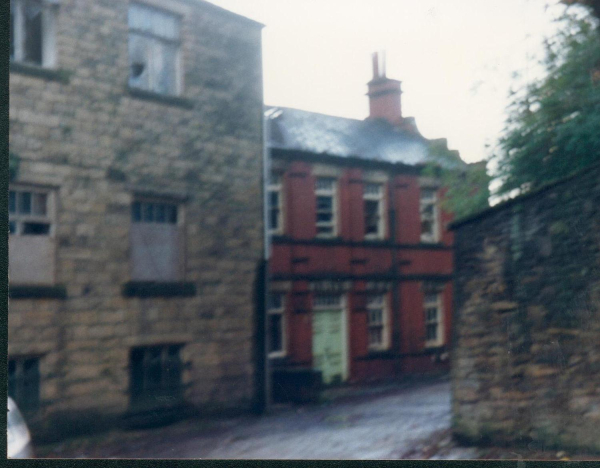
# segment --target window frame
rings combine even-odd
[[[442,292],[432,292],[430,293],[425,293],[423,299],[424,326],[425,336],[425,347],[428,348],[442,346],[445,342],[444,335],[445,331],[444,329],[443,296]],[[436,327],[436,339],[428,339],[427,334],[427,326],[435,323]],[[428,316],[428,311],[435,308],[436,312],[435,320],[430,320]],[[428,300],[428,296],[435,296],[435,300]]]
[[[334,177],[317,176],[315,179],[315,214],[316,238],[335,238],[338,234],[338,180]],[[330,222],[317,221],[319,212],[317,198],[321,196],[329,196],[332,200],[331,215],[332,217]],[[331,188],[327,189],[319,188],[318,185],[319,181],[331,181]],[[319,233],[319,227],[331,227],[331,233]]]
[[[419,203],[421,228],[420,237],[421,242],[426,243],[438,243],[440,238],[440,233],[439,213],[437,189],[436,187],[421,187]],[[432,226],[432,232],[430,233],[423,232],[422,223],[425,221],[430,221]],[[427,198],[422,195],[427,191],[433,194],[433,198]],[[430,205],[432,208],[432,215],[426,215],[425,211]]]
[[[267,190],[268,194],[268,201],[269,205],[268,208],[269,212],[268,221],[269,222],[268,231],[270,235],[282,235],[284,232],[284,206],[283,199],[284,193],[283,174],[278,172],[272,172],[269,178]],[[278,203],[277,225],[276,229],[271,227],[271,214],[274,209],[271,204],[271,193],[278,193]]]
[[[282,292],[271,292],[270,295],[275,295],[280,297],[280,307],[273,307],[268,304],[267,311],[267,315],[269,319],[266,326],[270,327],[270,316],[275,315],[280,315],[281,317],[280,323],[281,327],[280,332],[281,350],[275,351],[271,351],[271,342],[269,341],[269,345],[268,358],[279,358],[287,356],[287,326],[286,328],[287,323],[285,311],[286,307],[286,295]],[[271,337],[271,331],[269,327],[267,331],[267,336]]]
[[[56,223],[55,190],[46,187],[42,187],[19,185],[14,186],[9,186],[9,204],[8,208],[9,214],[9,236],[17,236],[21,237],[28,236],[35,236],[35,234],[24,234],[23,225],[27,223],[49,224],[49,229],[47,234],[37,234],[49,238],[54,238],[56,227]],[[30,209],[30,213],[19,213],[19,199],[23,193],[31,193]],[[33,213],[35,200],[35,195],[45,195],[46,199],[45,214],[39,214]],[[10,200],[11,193],[15,193],[15,212],[11,213]],[[14,232],[10,232],[10,227],[11,223],[15,223],[16,228]]]
[[[56,64],[56,28],[58,0],[10,0],[10,21],[14,19],[13,28],[13,53],[10,57],[10,62],[23,64],[34,67],[49,68],[55,68]],[[39,3],[41,10],[41,59],[40,63],[25,59],[25,46],[26,30],[24,9],[27,2],[35,3]]]
[[[387,294],[369,294],[367,298],[366,308],[367,312],[367,346],[369,351],[381,351],[388,350],[390,346],[390,336],[389,311]],[[381,327],[381,342],[375,344],[371,343],[370,332],[373,327]],[[371,311],[381,309],[381,321],[373,324],[371,322]],[[375,299],[381,299],[381,303],[371,303]]]
[[[365,223],[365,232],[364,236],[365,240],[380,240],[385,238],[385,189],[385,185],[382,183],[366,181],[363,185],[363,204]],[[368,201],[375,201],[378,203],[377,212],[378,219],[377,226],[377,233],[367,233],[367,223],[366,202]],[[378,194],[367,193],[367,186],[376,186],[379,190]]]
[[[184,397],[184,381],[183,376],[184,364],[181,357],[181,351],[184,345],[179,343],[168,343],[143,346],[130,347],[129,358],[129,393],[131,406],[143,405],[153,400],[160,401],[173,398],[177,401],[182,401]],[[151,352],[156,349],[160,350],[160,384],[157,388],[152,388],[150,375],[152,363]],[[173,347],[176,351],[176,367],[178,374],[178,382],[174,385],[170,385],[169,380],[169,372],[167,368],[171,358],[168,353]],[[142,359],[138,361],[140,368],[137,368],[134,359],[134,354],[139,351],[142,355]],[[141,373],[142,381],[138,386],[134,379]]]
[[[183,16],[179,13],[141,1],[131,1],[128,7],[128,62],[129,72],[127,81],[129,88],[162,96],[175,97],[180,97],[183,92],[183,72],[182,49],[182,30]],[[131,56],[129,50],[132,34],[170,46],[174,46],[176,49],[174,65],[174,88],[172,92],[162,92],[156,89],[155,82],[157,78],[154,74],[149,73],[148,78],[149,83],[147,87],[137,85],[132,82],[131,65]],[[178,38],[174,39],[158,35],[149,31],[133,27],[130,24],[131,7],[135,6],[175,18]],[[148,65],[146,69],[150,70],[152,66]]]

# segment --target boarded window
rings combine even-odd
[[[180,357],[180,352],[182,345],[162,345],[133,348],[130,355],[131,388],[131,401],[132,405],[162,406],[179,400],[183,397],[182,386],[182,365]]]
[[[179,94],[179,77],[180,21],[179,17],[166,11],[144,5],[134,3],[129,6],[129,57],[130,65],[129,86],[168,95],[174,95]]]
[[[8,395],[13,398],[20,410],[24,413],[32,413],[38,410],[40,401],[40,385],[39,358],[35,357],[24,357],[20,358],[9,359],[8,366]]]
[[[180,208],[173,203],[150,201],[134,201],[132,205],[131,248],[132,280],[139,281],[175,281],[182,278],[182,234],[179,219]]]
[[[54,277],[54,195],[49,189],[10,187],[9,195],[9,277],[12,284],[52,284]]]

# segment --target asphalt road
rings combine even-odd
[[[450,414],[450,386],[446,380],[435,380],[353,389],[334,390],[326,393],[322,403],[297,407],[278,407],[268,415],[240,417],[208,421],[188,420],[166,427],[141,431],[117,431],[87,439],[75,439],[62,444],[40,448],[40,455],[46,457],[75,458],[197,458],[224,459],[391,459],[414,458],[471,458],[476,456],[475,450],[453,447],[449,437]]]

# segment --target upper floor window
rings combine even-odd
[[[439,241],[438,209],[437,208],[437,194],[435,188],[421,188],[420,206],[421,228],[421,241],[430,243]]]
[[[132,280],[145,281],[175,281],[180,279],[182,271],[182,233],[179,227],[180,217],[178,205],[168,202],[137,200],[132,205],[131,248]]]
[[[52,225],[50,209],[49,208],[49,195],[48,191],[42,190],[9,190],[9,233],[12,235],[36,235],[49,236]]]
[[[47,67],[52,67],[55,63],[55,12],[54,7],[58,4],[57,0],[11,0],[10,5],[10,57],[12,61]]]
[[[372,350],[377,350],[386,349],[388,346],[388,337],[389,333],[388,328],[388,316],[385,298],[385,295],[376,295],[374,296],[370,296],[367,300],[368,324],[368,347]]]
[[[178,16],[163,10],[137,3],[132,3],[129,8],[129,61],[130,67],[129,86],[166,95],[180,95],[180,20]]]
[[[283,234],[283,217],[282,194],[282,178],[280,174],[272,173],[269,181],[268,190],[268,206],[269,204],[268,220],[269,232],[272,234]]]
[[[380,239],[384,237],[384,221],[383,198],[383,188],[381,184],[370,183],[366,183],[364,187],[363,197],[364,197],[365,234],[365,239]]]
[[[316,179],[315,193],[316,195],[316,224],[318,237],[332,237],[336,235],[337,213],[337,202],[336,179],[320,177]]]
[[[441,294],[437,293],[426,293],[424,299],[425,327],[425,333],[426,347],[435,346],[439,346],[444,343],[443,334],[443,317],[441,301]]]
[[[268,317],[269,357],[279,357],[285,355],[285,325],[284,302],[284,295],[280,293],[273,293],[269,295],[267,307]]]

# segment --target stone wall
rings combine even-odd
[[[181,17],[183,92],[178,99],[164,100],[157,96],[136,95],[128,89],[128,2],[120,0],[62,0],[57,11],[57,71],[10,65],[10,151],[19,157],[19,172],[13,184],[53,187],[57,202],[53,238],[56,244],[55,283],[66,288],[66,298],[11,298],[9,308],[9,356],[40,355],[41,405],[37,420],[53,432],[61,420],[63,428],[76,430],[75,421],[95,422],[125,413],[129,404],[129,354],[132,346],[168,343],[182,343],[184,399],[198,407],[217,410],[248,410],[256,399],[254,348],[255,308],[253,299],[256,271],[262,257],[262,114],[261,25],[202,2],[184,0],[167,2]],[[183,280],[195,285],[193,297],[125,297],[123,287],[130,279],[130,237],[132,200],[138,195],[177,200],[182,208],[185,262]]]
[[[518,198],[454,226],[456,262],[454,337],[452,358],[453,420],[454,432],[457,437],[476,443],[528,443],[538,448],[568,448],[600,452],[600,166],[596,166],[532,194]]]

